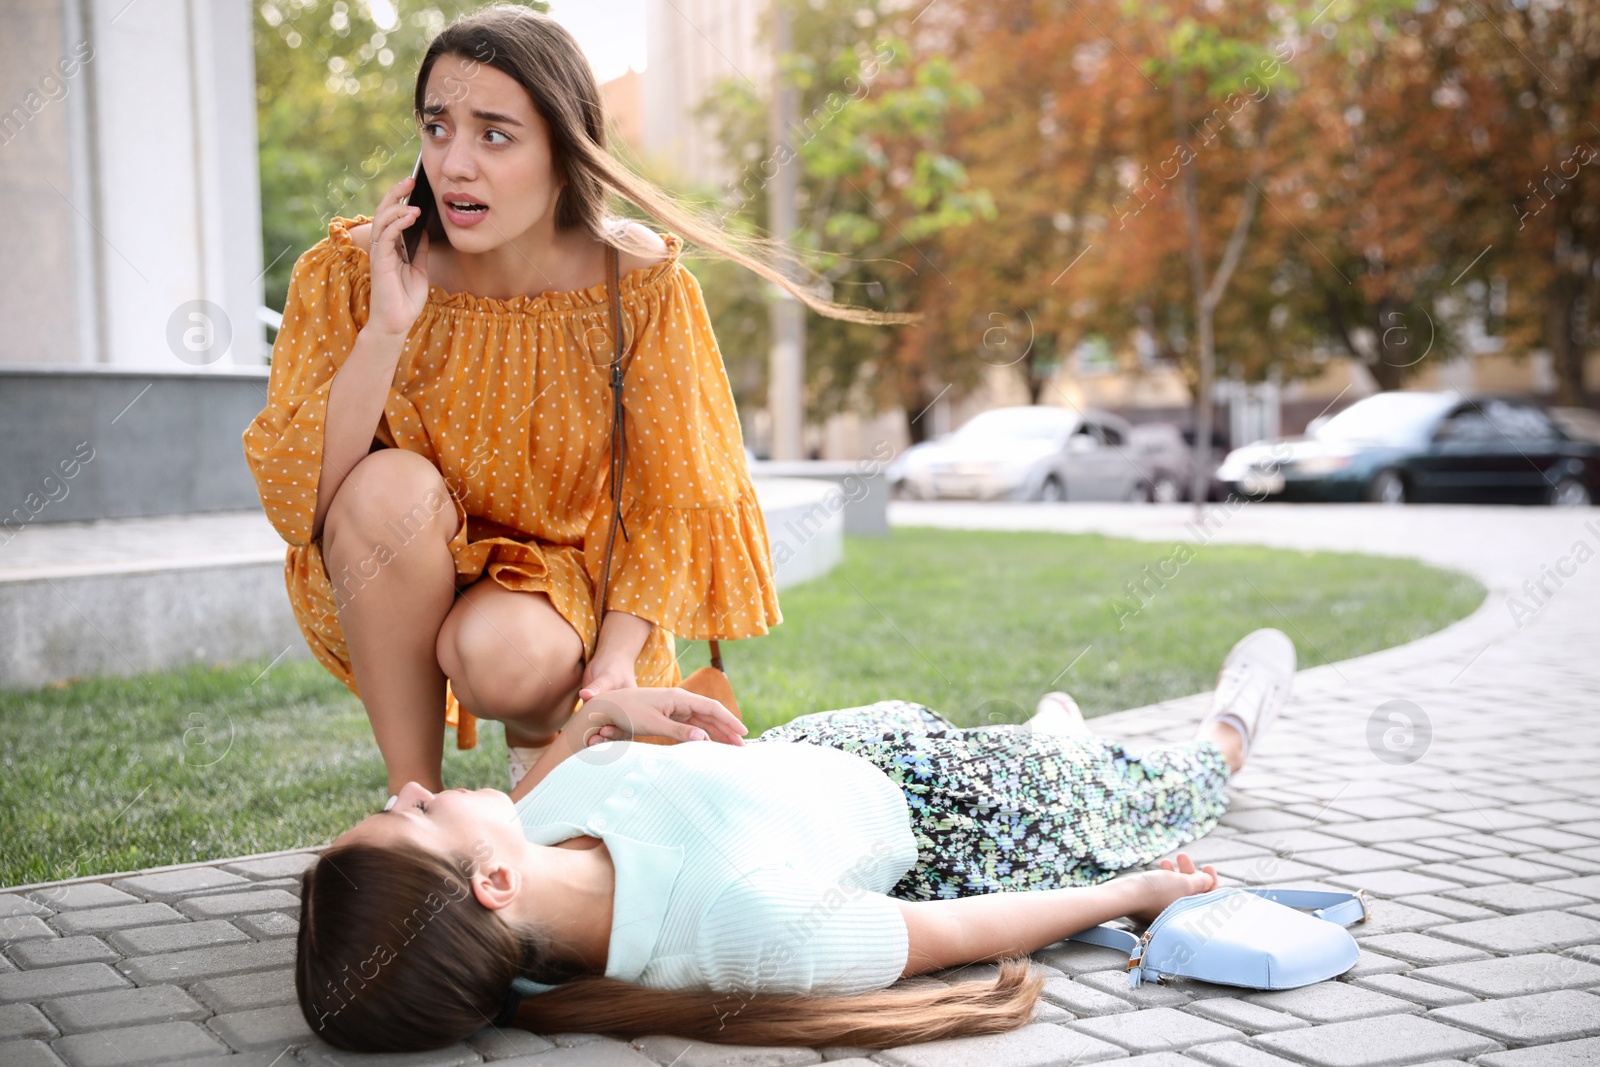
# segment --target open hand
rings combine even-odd
[[[1149,899],[1145,907],[1129,912],[1129,917],[1142,924],[1149,924],[1172,902],[1185,896],[1212,891],[1218,887],[1218,880],[1214,866],[1209,864],[1197,869],[1188,853],[1179,852],[1175,860],[1164,859],[1159,862],[1160,870],[1139,872],[1134,877],[1143,883]]]
[[[635,687],[599,694],[584,705],[574,718],[586,717],[585,744],[591,745],[610,740],[628,739],[636,735],[668,737],[681,741],[714,740],[733,745],[743,745],[742,737],[748,729],[738,718],[717,700],[676,687]]]

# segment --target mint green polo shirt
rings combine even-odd
[[[845,995],[889,986],[899,978],[907,961],[908,935],[898,904],[886,894],[916,862],[917,851],[904,794],[869,761],[832,748],[775,740],[735,746],[707,740],[663,746],[622,740],[600,743],[566,759],[516,805],[528,841],[549,846],[579,835],[603,839],[617,871],[606,977],[650,987],[739,993],[770,992]],[[519,978],[515,985],[526,994],[553,987]]]

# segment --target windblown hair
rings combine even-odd
[[[554,166],[566,183],[557,200],[555,226],[559,229],[583,228],[596,239],[636,253],[647,250],[608,210],[605,193],[613,193],[697,244],[718,253],[784,288],[817,313],[836,319],[876,325],[915,323],[921,314],[882,312],[835,303],[790,279],[808,270],[790,248],[775,240],[731,233],[716,220],[629,169],[608,151],[606,121],[601,94],[581,47],[566,29],[550,17],[519,5],[499,4],[457,19],[432,40],[419,68],[414,91],[414,110],[420,123],[429,73],[440,56],[452,55],[494,67],[521,84],[549,128]],[[427,230],[434,245],[448,241],[436,212]]]
[[[331,849],[303,874],[295,979],[299,1006],[311,1030],[334,1047],[357,1052],[418,1051],[445,1047],[483,1028],[501,1011],[513,978],[519,975],[560,987],[522,1000],[514,1025],[538,1033],[600,1033],[629,1038],[659,1033],[729,1044],[888,1047],[944,1038],[1006,1032],[1029,1022],[1045,979],[1030,972],[1027,957],[1004,960],[996,981],[919,982],[846,997],[660,990],[565,969],[552,959],[548,942],[533,930],[516,930],[475,898],[469,882],[476,863],[466,855],[446,859],[409,845],[381,847],[355,844]]]

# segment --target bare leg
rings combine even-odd
[[[384,449],[369,454],[350,471],[328,508],[322,539],[323,560],[334,587],[353,672],[385,764],[391,794],[411,780],[433,791],[441,790],[446,679],[433,651],[439,629],[455,598],[455,567],[447,544],[457,529],[456,514],[441,474],[423,456],[401,449]]]
[[[1231,773],[1239,772],[1244,763],[1242,737],[1232,726],[1220,721],[1210,721],[1202,724],[1196,736],[1201,739],[1214,741],[1223,752]]]
[[[437,657],[459,702],[475,715],[505,723],[508,745],[541,746],[562,727],[576,702],[584,664],[582,639],[543,593],[510,591],[486,576],[467,588],[449,612],[438,632]]]

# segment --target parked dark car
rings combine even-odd
[[[1236,491],[1254,497],[1281,500],[1589,505],[1600,491],[1600,445],[1570,437],[1539,405],[1514,396],[1469,396],[1456,392],[1393,391],[1363,399],[1316,426],[1308,435],[1249,445],[1229,453],[1216,475]]]
[[[1600,412],[1587,408],[1553,407],[1547,412],[1566,435],[1574,439],[1600,444]]]

